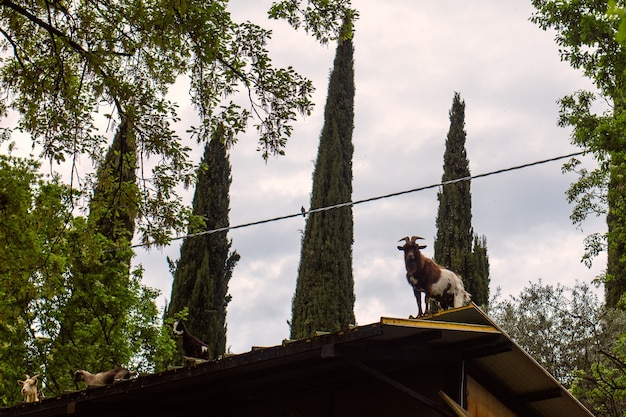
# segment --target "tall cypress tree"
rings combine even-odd
[[[230,252],[231,243],[228,239],[226,231],[196,236],[185,239],[181,247],[180,258],[176,265],[168,315],[171,316],[187,307],[189,312],[187,326],[191,332],[210,346],[213,357],[221,356],[226,350],[226,309],[231,297],[228,293],[228,284],[232,275],[232,271],[240,257],[235,251]],[[223,129],[219,129],[217,134],[207,143],[198,173],[197,183],[192,205],[194,215],[203,217],[206,230],[229,227],[229,195],[231,180],[231,169]]]
[[[487,239],[474,238],[472,223],[470,180],[443,185],[438,195],[439,205],[437,219],[437,234],[434,245],[434,259],[441,264],[461,275],[467,291],[471,293],[474,301],[478,304],[486,304],[488,300],[488,275],[483,277],[485,266],[488,270],[486,247],[479,246]],[[449,113],[450,126],[446,141],[442,181],[444,183],[453,180],[470,176],[469,165],[465,149],[466,133],[464,128],[465,104],[459,93],[455,93],[451,109]],[[472,250],[474,241],[477,246],[476,251]]]
[[[352,210],[349,206],[335,209],[310,213],[307,219],[302,246],[298,278],[292,305],[291,338],[296,339],[309,337],[316,331],[337,331],[355,323],[353,307],[355,301],[352,265],[353,221]],[[353,149],[352,138],[354,114],[354,77],[352,40],[339,41],[330,79],[323,126],[313,178],[311,209],[324,207],[351,201],[352,191],[352,163]]]
[[[59,334],[52,346],[54,353],[45,367],[52,391],[67,387],[68,370],[80,368],[102,370],[125,364],[132,358],[134,347],[128,340],[132,331],[129,324],[133,310],[140,308],[135,297],[137,281],[131,278],[130,270],[132,254],[131,244],[137,212],[138,187],[136,181],[136,143],[131,120],[127,117],[123,117],[109,149],[98,169],[92,197],[89,206],[89,215],[86,223],[73,229],[71,270],[67,285],[69,296],[61,314]]]

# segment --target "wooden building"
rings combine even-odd
[[[31,404],[24,404],[0,410],[0,417],[106,416],[127,417],[147,416],[162,417],[179,416],[270,417],[390,416],[555,417],[588,417],[593,415],[480,310],[473,305],[446,311],[424,319],[381,318],[379,322],[340,332],[265,348],[256,348],[248,352],[197,365],[144,376],[110,386],[79,391]]]

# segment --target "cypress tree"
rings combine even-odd
[[[78,222],[73,230],[72,248],[68,251],[72,254],[71,275],[68,279],[69,296],[61,314],[59,334],[52,346],[55,352],[46,367],[52,389],[60,390],[65,385],[68,370],[80,368],[102,370],[128,363],[133,353],[134,346],[128,341],[132,310],[140,308],[134,296],[136,282],[130,276],[132,252],[130,245],[133,236],[137,210],[138,189],[136,181],[136,143],[131,122],[128,117],[123,117],[112,143],[97,171],[93,194],[89,206],[89,215],[85,224]]]
[[[473,296],[474,303],[485,307],[488,303],[489,293],[489,285],[490,281],[489,274],[489,261],[487,251],[487,243],[486,236],[482,235],[483,236],[474,235],[472,263],[472,268],[473,274],[471,282],[472,287],[468,290]]]
[[[228,284],[232,275],[232,271],[240,257],[235,251],[230,252],[231,243],[228,239],[225,231],[187,238],[183,241],[178,262],[175,267],[171,298],[167,313],[170,317],[187,307],[189,314],[186,324],[190,332],[209,345],[214,358],[226,353],[226,312],[230,297],[228,293]],[[214,135],[205,147],[204,154],[197,175],[197,184],[192,203],[193,214],[203,218],[206,229],[215,229],[229,226],[229,195],[231,180],[231,169],[223,129],[218,129],[218,133]]]
[[[316,331],[339,331],[356,322],[353,310],[355,300],[352,270],[353,219],[351,206],[310,213],[307,218],[302,244],[300,264],[295,293],[292,304],[291,338],[298,339],[309,337]],[[353,149],[352,138],[354,114],[354,90],[353,46],[351,38],[338,43],[333,70],[330,77],[324,119],[313,178],[311,209],[352,201],[352,163]]]
[[[137,200],[139,192],[136,179],[137,164],[136,159],[137,146],[129,117],[123,117],[118,130],[104,160],[97,173],[97,182],[94,188],[94,193],[90,203],[89,219],[95,223],[98,232],[115,242],[122,238],[129,242],[133,239],[138,204]],[[130,257],[127,262],[130,266]]]
[[[479,245],[487,239],[475,239],[471,222],[472,218],[470,180],[443,185],[438,194],[439,205],[437,219],[437,234],[434,245],[434,257],[438,263],[454,271],[462,277],[466,290],[471,293],[474,301],[478,304],[486,304],[488,297],[488,286],[484,286],[488,276],[480,276],[477,268],[488,269],[488,262],[486,256],[486,248]],[[469,163],[465,150],[466,134],[464,126],[465,110],[465,104],[459,93],[455,93],[451,110],[449,111],[450,125],[445,147],[442,183],[470,176]],[[474,252],[473,247],[474,241],[478,246]]]

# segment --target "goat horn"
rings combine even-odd
[[[401,238],[398,242],[404,241],[402,240],[406,241],[407,244],[410,243],[410,240],[408,236],[407,236],[403,238]]]
[[[412,243],[414,244],[417,239],[425,239],[419,236],[412,236],[411,240],[411,244]]]

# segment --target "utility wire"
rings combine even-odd
[[[504,173],[569,158],[582,155],[585,153],[581,151],[573,153],[533,162],[476,175],[463,177],[434,184],[397,192],[381,195],[364,199],[337,204],[324,207],[301,211],[297,213],[261,220],[225,227],[207,230],[182,236],[178,236],[171,239],[172,241],[177,240],[243,228],[287,219],[302,216],[313,213],[331,210],[379,200],[398,196],[457,183]],[[131,246],[134,248],[145,246],[149,246],[149,244],[144,243]]]

